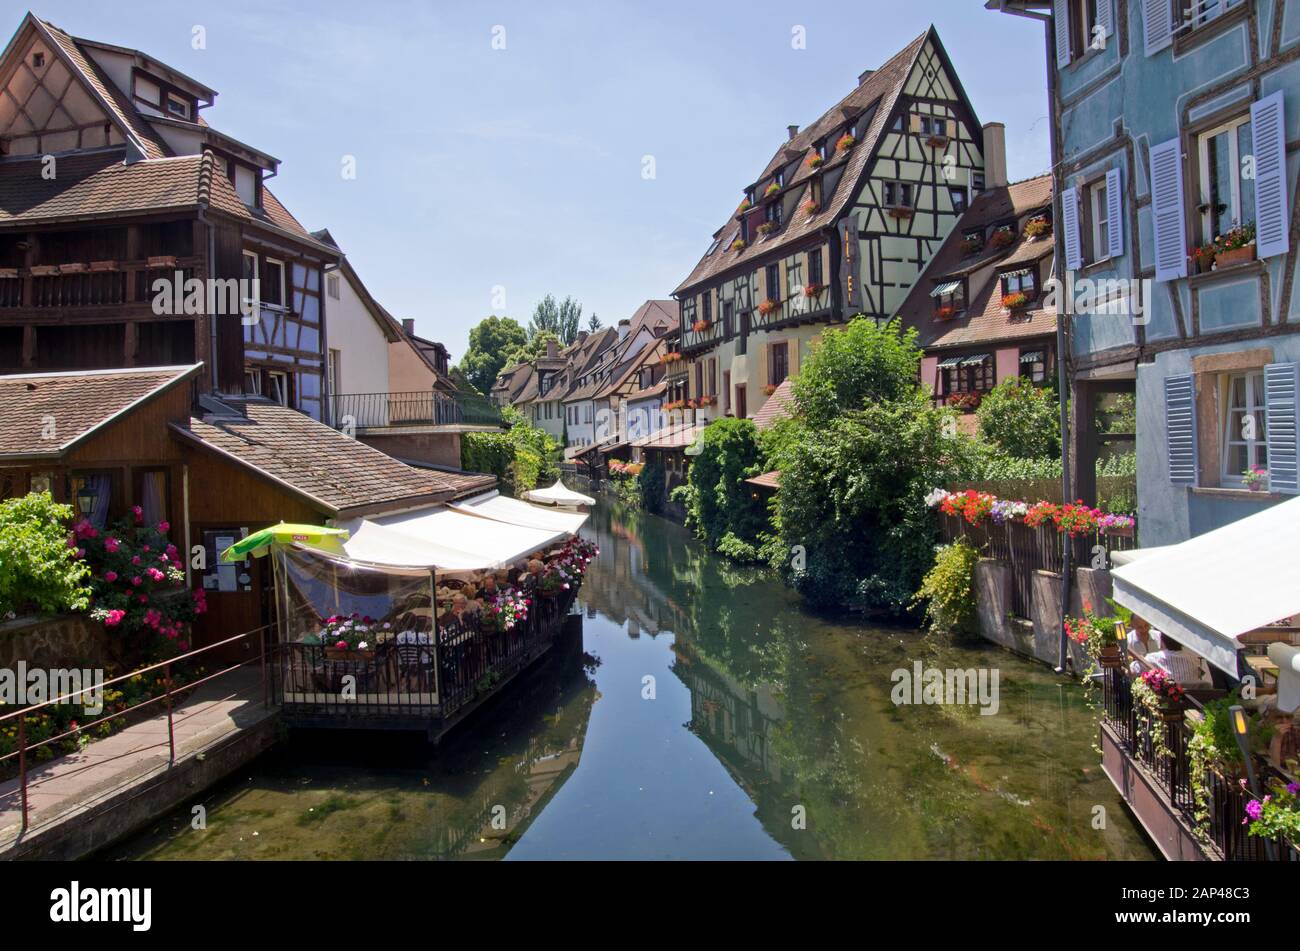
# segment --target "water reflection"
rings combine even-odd
[[[581,638],[433,751],[396,737],[298,736],[207,799],[208,829],[193,831],[188,807],[114,853],[122,857],[177,858],[1153,858],[1096,762],[1093,721],[1075,685],[997,649],[952,647],[911,631],[814,616],[767,570],[732,566],[703,551],[679,525],[601,503],[585,530],[602,548],[579,597],[586,613]],[[981,716],[973,706],[894,705],[890,673],[918,661],[944,668],[998,667],[1001,705],[996,716]]]

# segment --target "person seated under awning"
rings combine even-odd
[[[1193,652],[1184,650],[1178,642],[1166,635],[1159,634],[1161,649],[1147,653],[1144,659],[1147,666],[1162,670],[1180,684],[1186,686],[1210,686],[1211,679],[1206,670],[1204,661]]]

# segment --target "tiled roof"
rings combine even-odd
[[[648,436],[634,441],[630,444],[634,447],[653,449],[678,449],[685,448],[693,444],[703,432],[707,424],[682,423],[665,427]]]
[[[745,480],[748,483],[762,488],[779,489],[781,470],[773,470]]]
[[[780,384],[754,416],[753,421],[757,428],[764,429],[771,427],[779,420],[792,414],[793,390],[793,379],[787,378]]]
[[[629,402],[643,399],[647,399],[661,395],[666,392],[667,386],[667,380],[661,380],[649,386],[634,391],[627,394],[626,398]]]
[[[497,480],[489,475],[417,469],[294,410],[261,398],[229,402],[247,415],[192,417],[188,428],[172,427],[178,434],[282,486],[333,515],[356,509],[376,510],[393,509],[419,502],[444,500],[491,488]]]
[[[927,30],[871,74],[843,99],[797,135],[781,144],[757,180],[761,181],[801,154],[809,154],[819,140],[836,132],[875,104],[876,108],[869,127],[854,147],[843,153],[829,154],[820,169],[812,170],[802,161],[786,186],[786,190],[803,188],[814,173],[824,173],[841,163],[846,167],[834,194],[825,199],[820,210],[810,215],[802,209],[803,195],[795,205],[797,209],[780,231],[773,235],[755,240],[738,252],[729,249],[740,230],[740,222],[732,215],[715,234],[719,242],[712,254],[706,254],[675,290],[676,294],[730,270],[742,263],[750,263],[837,221],[853,197],[859,178],[866,167],[905,83],[910,70],[931,32]]]
[[[204,157],[197,155],[124,164],[124,149],[117,149],[71,154],[58,158],[56,178],[48,180],[41,175],[42,159],[0,161],[0,224],[56,219],[84,219],[198,207],[201,201],[201,173]]]
[[[1052,206],[1052,176],[1044,175],[980,193],[953,229],[914,284],[898,313],[905,326],[918,328],[919,343],[925,350],[1018,340],[1055,334],[1056,314],[1037,305],[1011,314],[1002,306],[999,273],[1011,265],[1037,266],[1040,282],[1045,282],[1055,242],[1050,234],[1033,239],[1022,235],[1025,221]],[[961,247],[964,233],[977,228],[985,229],[1014,217],[1019,237],[1010,247],[965,255]],[[967,310],[950,319],[935,318],[932,291],[937,284],[950,277],[967,279]]]
[[[195,366],[9,375],[0,376],[0,457],[45,456],[57,457],[94,432],[144,401],[195,375],[202,365]]]

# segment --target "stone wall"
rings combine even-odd
[[[104,668],[116,661],[112,653],[113,642],[101,624],[82,614],[20,618],[0,624],[0,669],[15,669],[18,661],[24,661],[31,667],[54,668]]]
[[[1035,571],[1032,580],[1031,618],[1019,618],[1011,615],[1011,566],[993,559],[982,558],[977,562],[974,577],[980,633],[984,638],[1022,655],[1036,659],[1053,667],[1058,663],[1061,625],[1061,576],[1055,572]],[[1085,603],[1097,614],[1110,613],[1107,601],[1112,591],[1109,571],[1078,567],[1071,593],[1070,615],[1082,616]],[[1086,669],[1087,659],[1081,646],[1070,642],[1068,655],[1070,667],[1077,672]]]

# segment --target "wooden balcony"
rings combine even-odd
[[[72,311],[79,317],[98,320],[111,315],[121,315],[123,307],[148,312],[154,297],[153,284],[161,278],[173,281],[178,270],[184,280],[198,276],[204,260],[198,257],[159,256],[135,261],[94,261],[36,265],[20,268],[0,268],[0,322],[12,323],[43,316]]]

